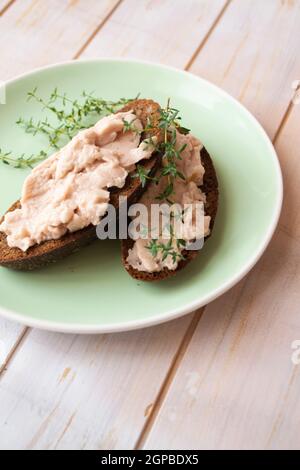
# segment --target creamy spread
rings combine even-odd
[[[44,241],[58,239],[68,232],[75,232],[91,224],[97,225],[102,217],[106,212],[110,197],[108,189],[112,187],[122,188],[130,171],[134,169],[136,163],[143,159],[150,157],[154,150],[154,146],[147,141],[140,141],[141,122],[132,111],[109,115],[99,120],[93,127],[82,131],[71,140],[69,144],[37,166],[26,179],[23,187],[20,208],[6,214],[4,220],[0,226],[0,230],[7,235],[7,244],[11,247],[17,247],[24,251],[35,244],[39,244]],[[134,130],[125,131],[124,121],[130,123],[134,121]]]
[[[186,204],[189,204],[192,209],[197,205],[202,202],[203,212],[203,224],[195,226],[193,217],[185,227],[182,239],[186,242],[186,246],[195,239],[203,238],[209,234],[210,216],[205,216],[204,209],[204,204],[206,199],[205,195],[200,188],[203,182],[203,177],[205,171],[201,161],[200,152],[203,147],[200,141],[190,134],[186,135],[176,132],[176,149],[179,150],[185,145],[186,146],[181,155],[182,159],[176,161],[176,168],[184,175],[185,180],[176,177],[174,191],[176,192],[172,196],[172,202],[177,203],[183,209]],[[170,255],[163,259],[163,253],[160,249],[154,257],[149,248],[149,243],[152,237],[146,238],[138,238],[134,243],[133,247],[128,251],[127,263],[135,269],[146,272],[158,272],[166,268],[170,270],[175,270],[179,264],[180,256],[174,258]],[[148,208],[148,213],[150,213],[151,204],[157,204],[157,198],[164,190],[168,184],[168,178],[165,176],[159,179],[158,184],[152,182],[149,186],[139,202]],[[180,254],[185,248],[183,244],[178,245],[175,235],[172,241],[172,251]],[[166,244],[170,240],[162,237],[158,238],[158,243],[162,243]]]

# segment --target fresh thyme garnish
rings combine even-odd
[[[146,247],[148,249],[149,249],[153,257],[157,257],[160,252],[162,255],[162,261],[165,261],[168,256],[171,256],[174,263],[178,260],[184,260],[185,258],[182,254],[182,253],[175,250],[173,246],[173,237],[168,240],[168,242],[164,244],[165,243],[160,242],[156,239],[152,239]],[[183,242],[185,247],[185,241],[183,240],[178,240],[176,242],[178,247],[178,249]],[[179,242],[179,247],[178,245]]]
[[[81,98],[74,100],[68,97],[66,93],[60,93],[56,87],[47,100],[43,98],[38,94],[37,87],[28,93],[28,100],[34,100],[41,106],[43,111],[47,111],[48,115],[43,119],[36,121],[33,118],[27,119],[20,117],[16,123],[23,128],[25,132],[33,135],[42,134],[48,138],[48,146],[47,150],[43,150],[36,155],[25,156],[24,154],[19,157],[12,156],[11,152],[0,152],[0,159],[3,163],[19,168],[24,168],[31,167],[48,156],[51,150],[58,150],[75,136],[79,131],[90,127],[102,116],[116,112],[120,108],[133,100],[122,98],[117,101],[110,101],[96,97],[91,93],[83,92]],[[49,119],[51,115],[53,119]]]
[[[155,198],[160,201],[166,201],[172,205],[171,197],[175,192],[174,188],[176,177],[185,180],[185,176],[180,172],[177,166],[177,161],[182,159],[182,152],[186,149],[186,144],[182,145],[178,150],[177,141],[177,130],[184,135],[188,134],[190,130],[181,126],[180,123],[181,118],[177,109],[170,107],[170,100],[168,100],[167,107],[160,110],[160,116],[158,126],[163,131],[163,141],[157,145],[157,149],[163,156],[163,164],[161,172],[157,179],[156,183],[163,177],[167,177],[167,183],[164,190]],[[185,259],[180,250],[186,246],[186,241],[182,239],[176,239],[174,232],[173,227],[169,225],[170,237],[167,243],[162,243],[156,239],[152,239],[147,246],[154,258],[161,252],[163,262],[170,255],[174,263],[178,260]],[[174,240],[176,240],[177,251],[174,247]]]

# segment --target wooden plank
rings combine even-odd
[[[182,336],[190,321],[190,317],[186,317],[181,320],[153,328],[129,333],[97,336],[80,336],[55,334],[33,330],[11,361],[9,370],[3,374],[0,384],[0,428],[6,432],[1,432],[0,449],[110,449],[115,448],[120,449],[132,447],[146,419],[174,355],[175,346],[180,343]]]
[[[151,409],[150,405],[155,399],[165,376],[191,321],[188,317],[180,321],[154,329],[123,335],[108,336],[100,338],[52,335],[35,331],[30,333],[10,363],[10,368],[3,376],[0,389],[0,413],[8,431],[2,444],[11,447],[23,447],[38,448],[53,447],[64,448],[69,446],[90,448],[133,447],[140,432]],[[177,32],[191,46],[190,53],[186,44],[184,60],[188,60],[203,37],[202,29],[208,32],[214,22],[210,1],[201,1],[203,9],[199,23],[201,29],[198,42],[189,40],[186,23],[182,23],[186,33],[181,34],[180,23]],[[153,7],[151,2],[143,2],[144,7],[135,18],[139,25],[136,35],[142,30],[146,12]],[[62,383],[66,382],[66,398],[62,398],[63,391],[55,386],[58,376],[65,378]],[[173,47],[177,47],[176,38],[173,34],[173,24],[168,21],[168,16],[165,11],[165,24],[174,40]],[[30,375],[24,374],[21,367],[29,361],[37,381]],[[16,432],[17,423],[19,419],[27,423],[26,432]],[[88,362],[93,359],[98,342],[100,348],[94,365]],[[80,371],[80,380],[75,380],[70,369]],[[100,401],[97,393],[91,395],[91,390],[95,390],[94,385],[101,388]],[[220,7],[226,3],[216,0],[216,14],[220,14]],[[159,6],[162,2],[152,2],[160,14]],[[174,3],[166,2],[173,13]],[[157,60],[159,60],[161,47],[157,47]],[[32,417],[30,413],[30,407],[36,409]],[[197,7],[198,2],[189,2],[193,7]],[[196,32],[194,27],[191,32],[191,40]],[[145,49],[144,58],[150,58]],[[183,61],[182,56],[180,60],[175,60],[178,64]],[[56,351],[60,360],[55,359]],[[46,362],[50,367],[44,368]],[[183,3],[178,2],[176,8]],[[10,410],[8,415],[4,409]],[[99,38],[104,33],[102,29]],[[117,9],[112,18],[118,13]],[[84,407],[85,402],[89,409]]]
[[[3,14],[14,1],[15,0],[0,0],[0,17]]]
[[[2,48],[0,70],[1,80],[5,80],[21,73],[28,71],[33,68],[73,58],[85,42],[91,37],[113,8],[118,4],[118,0],[81,0],[77,1],[71,0],[22,0],[14,3],[0,19],[1,39],[6,46]]]
[[[277,0],[233,0],[216,29],[203,49],[192,65],[190,70],[194,73],[208,79],[225,89],[244,103],[256,116],[262,123],[272,138],[289,101],[292,93],[292,82],[299,77],[300,65],[299,45],[300,41],[300,2]]]
[[[291,115],[281,132],[276,146],[282,164],[286,190],[284,208],[279,229],[271,245],[261,260],[248,277],[232,290],[208,306],[198,325],[196,331],[163,406],[145,444],[145,448],[262,449],[300,449],[299,427],[300,423],[300,358],[299,349],[300,331],[299,307],[300,303],[300,221],[298,211],[298,203],[300,196],[300,173],[299,158],[300,136],[299,130],[300,116],[300,105],[293,107]],[[298,352],[292,348],[292,344],[298,348]],[[292,353],[296,363],[292,362]]]
[[[204,39],[214,23],[227,4],[227,0],[163,0],[129,0],[123,2],[111,18],[102,29],[101,34],[97,36],[83,54],[83,58],[102,57],[120,57],[133,58],[154,61],[183,68]]]

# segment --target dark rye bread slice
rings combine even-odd
[[[82,247],[97,239],[96,230],[95,226],[91,225],[83,229],[72,233],[69,232],[57,240],[50,240],[37,245],[33,246],[24,252],[18,248],[10,248],[6,241],[6,235],[0,231],[0,265],[12,269],[28,271],[43,267],[48,264],[55,262],[77,251]],[[129,103],[119,111],[126,111],[133,110],[135,114],[139,117],[144,127],[146,128],[148,117],[155,126],[159,118],[159,113],[160,105],[151,100],[140,99]],[[145,190],[146,186],[143,188],[138,178],[133,178],[128,174],[125,185],[121,190],[115,189],[111,190],[110,202],[118,210],[118,204],[119,196],[127,197],[129,205],[136,202]],[[150,174],[154,174],[160,165],[160,156],[157,152],[151,159],[140,162]],[[13,211],[20,206],[20,200],[12,205],[8,211]],[[160,131],[157,129],[152,131],[152,135],[157,135],[160,139]],[[148,137],[150,134],[142,135],[142,138]]]
[[[205,169],[203,184],[201,187],[202,191],[206,194],[205,214],[211,216],[210,229],[210,234],[205,238],[205,242],[208,239],[212,232],[218,208],[218,198],[219,194],[218,187],[218,181],[212,160],[207,150],[203,147],[200,154],[201,156],[202,163]],[[122,262],[127,272],[135,279],[143,281],[159,281],[170,277],[174,275],[183,268],[196,257],[200,250],[184,250],[182,253],[185,259],[180,261],[176,270],[170,270],[166,268],[159,272],[150,273],[137,270],[131,267],[127,262],[128,250],[134,245],[134,240],[130,239],[122,240]]]

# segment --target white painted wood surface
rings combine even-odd
[[[3,18],[3,28],[0,20],[1,29],[6,37],[7,44],[12,44],[6,51],[6,60],[0,61],[0,78],[5,79],[27,71],[33,67],[37,67],[61,60],[67,60],[76,57],[89,57],[85,53],[83,47],[89,50],[95,40],[99,48],[98,37],[102,38],[106,48],[113,41],[106,31],[106,25],[111,22],[117,25],[124,13],[120,17],[118,9],[124,7],[124,2],[119,5],[119,1],[113,0],[98,1],[94,0],[75,2],[68,0],[49,2],[42,0],[26,0],[12,5]],[[158,13],[164,26],[164,35],[168,30],[170,37],[169,42],[170,48],[173,40],[173,60],[176,56],[177,37],[172,34],[174,24],[169,22],[170,10],[172,10],[174,19],[178,24],[177,33],[190,47],[189,53],[186,45],[186,55],[178,54],[177,66],[182,66],[189,60],[198,44],[200,45],[214,22],[226,4],[225,0],[219,0],[212,2],[205,0],[198,1],[186,0],[184,10],[181,2],[177,2],[177,9],[173,9],[174,0],[168,0],[164,2],[138,1],[126,1],[125,10],[129,16],[134,15],[135,22],[143,24],[144,18],[152,12],[152,16],[148,26],[152,26],[151,35],[153,48],[144,50],[143,58],[148,60],[153,59],[159,61],[161,52],[160,41],[156,39],[156,27],[154,10]],[[187,10],[192,18],[196,18],[193,28],[186,29],[186,23],[181,21],[182,15]],[[12,331],[7,340],[3,337],[3,343],[11,342],[13,337],[16,343],[23,330],[18,330],[12,324]],[[97,28],[94,16],[88,15],[81,17],[81,12],[84,8],[90,11],[96,11],[99,15]],[[21,61],[15,60],[14,51],[20,43],[22,48],[22,56]],[[139,43],[140,29],[133,28],[134,34],[130,37]],[[114,55],[120,56],[125,45],[121,42],[118,49],[114,47]],[[194,42],[198,28],[200,28],[199,43]],[[47,32],[46,25],[52,25],[50,37]],[[106,23],[102,18],[106,18],[113,13],[112,17]],[[51,47],[51,55],[44,53]],[[103,50],[99,50],[98,56],[103,56]],[[5,331],[8,336],[8,322]],[[19,33],[15,39],[16,28]],[[95,38],[90,34],[97,32]],[[69,37],[66,45],[65,36]],[[166,58],[165,63],[171,65]],[[10,351],[10,347],[6,347],[6,351]],[[56,23],[59,15],[60,21]]]
[[[22,327],[0,319],[0,351],[4,344],[0,371],[0,448],[78,448],[190,448],[299,448],[299,370],[291,361],[291,340],[300,339],[299,258],[299,218],[296,202],[299,198],[299,144],[300,106],[290,106],[292,81],[300,77],[299,46],[300,0],[185,0],[62,1],[38,0],[15,0],[0,18],[0,30],[7,46],[1,53],[0,78],[7,78],[34,67],[74,57],[117,56],[142,58],[190,69],[220,85],[242,100],[263,123],[272,138],[277,135],[276,143],[282,161],[286,188],[286,200],[279,230],[266,254],[251,274],[230,292],[197,314],[156,328],[119,335],[92,337],[65,336],[30,330],[25,333]]]
[[[122,57],[153,61],[184,68],[206,36],[227,3],[227,0],[189,0],[185,1],[179,0],[156,0],[152,1],[146,0],[127,0],[121,4],[110,19],[103,27],[101,33],[95,37],[83,54],[83,58],[104,57]]]
[[[8,7],[10,4],[12,0],[0,0],[0,15],[2,15]]]

